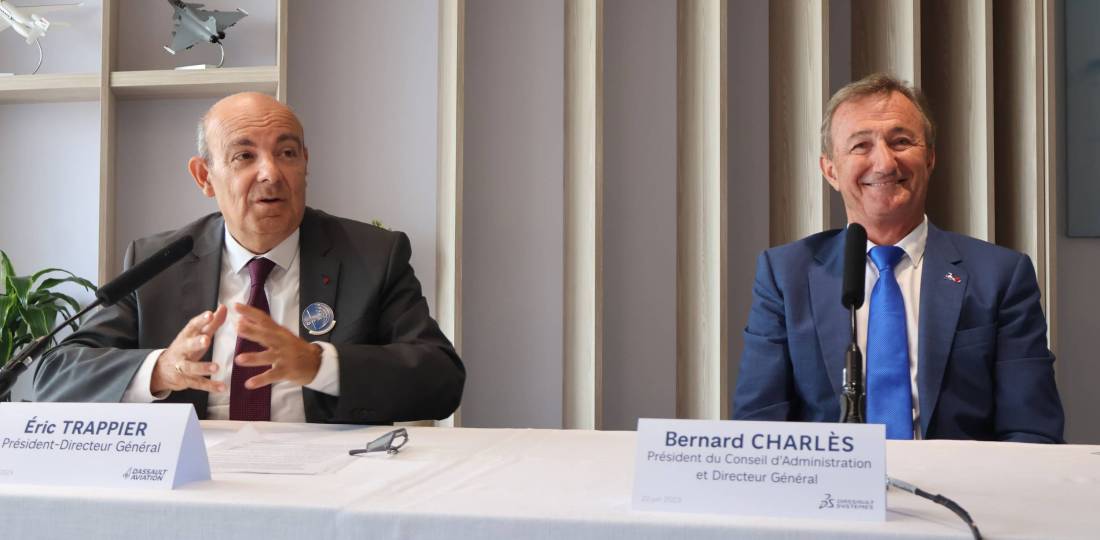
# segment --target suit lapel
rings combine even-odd
[[[192,253],[179,264],[179,270],[182,276],[175,305],[178,306],[176,331],[202,311],[216,309],[220,282],[222,248],[224,240],[224,222],[222,218],[210,219],[198,232]],[[199,391],[188,391],[191,395],[188,400],[195,404],[198,415],[201,419],[207,418],[208,393]],[[213,347],[209,347],[202,361],[209,362],[212,358]]]
[[[303,312],[312,303],[324,303],[337,312],[336,302],[340,276],[340,260],[332,251],[332,235],[325,231],[325,223],[315,211],[307,208],[301,227],[300,242],[300,278],[299,313]],[[299,319],[299,334],[308,341],[330,341],[332,331],[319,335],[310,335],[309,330],[304,327]],[[341,322],[337,316],[336,326]]]
[[[811,298],[812,314],[818,337],[823,363],[834,391],[839,395],[842,384],[842,371],[844,367],[844,355],[850,336],[848,313],[841,304],[841,285],[843,270],[843,259],[842,255],[845,236],[842,232],[829,240],[815,258],[815,264],[811,267],[809,275],[809,293]]]
[[[967,272],[961,264],[962,259],[947,235],[929,223],[921,282],[918,351],[918,371],[917,380],[919,396],[921,432],[926,437],[930,420],[935,409],[967,286],[969,282]],[[962,281],[957,282],[949,278],[948,273]]]

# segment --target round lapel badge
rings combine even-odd
[[[325,303],[315,302],[306,307],[301,316],[302,325],[306,328],[311,335],[322,335],[330,332],[336,323],[333,309]]]

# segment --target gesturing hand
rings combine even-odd
[[[150,384],[150,391],[154,394],[166,391],[176,391],[191,388],[211,392],[226,392],[225,383],[212,381],[206,377],[217,371],[218,366],[211,362],[202,362],[201,359],[212,343],[215,332],[226,320],[227,308],[220,304],[214,312],[206,311],[191,319],[179,333],[171,344],[159,357],[154,367]]]
[[[313,381],[320,367],[322,350],[318,345],[305,341],[289,330],[279,325],[266,313],[253,307],[238,303],[233,307],[240,316],[237,326],[237,336],[253,341],[267,349],[260,352],[242,353],[235,358],[236,366],[272,366],[268,370],[245,381],[245,388],[253,389],[284,380],[303,386]]]

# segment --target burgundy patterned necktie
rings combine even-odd
[[[263,421],[270,421],[270,408],[271,384],[251,391],[244,386],[246,380],[267,370],[270,366],[245,367],[234,364],[231,369],[230,408],[230,420]],[[269,314],[269,304],[264,288],[265,281],[276,263],[266,258],[254,258],[247,265],[251,280],[247,304]],[[238,337],[233,359],[243,353],[264,351],[264,347],[252,341]]]

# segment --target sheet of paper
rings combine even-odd
[[[325,443],[305,443],[281,438],[273,434],[262,434],[249,424],[228,439],[209,448],[208,453],[212,473],[244,473],[312,475],[335,472],[355,459],[349,455],[347,444]]]

